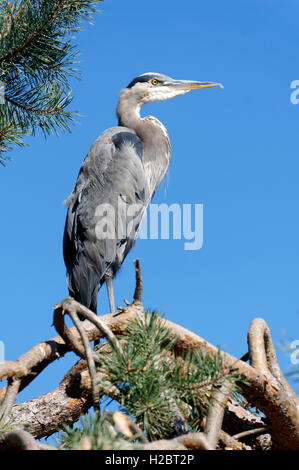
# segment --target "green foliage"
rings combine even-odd
[[[73,111],[66,111],[71,102],[69,81],[70,77],[79,78],[78,59],[78,52],[73,45],[73,34],[81,29],[82,20],[91,21],[92,16],[101,0],[17,0],[10,2],[0,0],[0,78],[3,88],[1,92],[0,115],[0,164],[5,162],[5,152],[15,144],[24,145],[23,137],[27,135],[33,135],[39,127],[45,135],[61,131],[70,130],[70,126],[77,113]]]
[[[227,376],[223,372],[223,366],[220,351],[216,354],[208,354],[204,348],[193,351],[188,351],[183,355],[176,355],[175,348],[175,340],[170,340],[168,331],[163,324],[163,320],[155,313],[151,314],[145,313],[145,317],[130,323],[127,334],[122,338],[124,343],[122,355],[118,350],[113,350],[111,355],[103,355],[99,357],[99,364],[104,367],[110,381],[121,391],[121,400],[120,405],[121,411],[127,413],[146,434],[149,439],[153,440],[163,437],[171,437],[174,432],[174,423],[179,410],[193,430],[197,430],[201,419],[208,409],[210,396],[213,386],[219,386]],[[236,379],[231,375],[231,380]]]
[[[58,439],[58,443],[61,449],[67,449],[80,450],[84,448],[84,446],[88,445],[88,450],[107,450],[111,449],[116,450],[127,449],[130,440],[125,440],[121,432],[116,432],[106,415],[101,416],[97,413],[81,416],[78,423],[73,428],[69,426],[65,426],[64,431],[61,432]],[[88,441],[86,442],[86,437]]]
[[[170,338],[163,319],[156,312],[150,313],[144,311],[144,316],[129,323],[126,334],[121,337],[122,352],[115,348],[109,353],[99,355],[97,365],[109,380],[121,392],[118,408],[130,418],[144,433],[150,441],[165,438],[170,438],[176,435],[174,424],[179,412],[188,425],[190,431],[198,431],[202,419],[208,411],[213,391],[221,385],[224,380],[230,380],[234,383],[240,378],[235,375],[228,375],[224,370],[220,351],[208,354],[205,348],[178,354],[176,352],[176,341]],[[74,428],[66,427],[60,435],[61,448],[83,448],[86,442],[91,449],[116,449],[141,448],[142,444],[136,436],[129,439],[120,432],[114,424],[109,413],[104,412],[102,416],[97,413],[84,416]]]
[[[0,436],[5,433],[9,431],[14,428],[13,427],[11,423],[2,424],[1,422],[0,427]]]
[[[114,350],[111,356],[105,359],[100,358],[107,369],[110,381],[120,389],[122,398],[121,405],[122,411],[134,416],[137,422],[148,434],[152,438],[171,433],[172,412],[168,402],[175,397],[175,391],[169,388],[170,371],[168,354],[173,346],[173,342],[167,343],[168,332],[157,320],[157,314],[145,315],[145,323],[141,320],[129,323],[128,333],[124,336],[125,343],[122,354]]]

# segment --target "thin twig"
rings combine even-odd
[[[9,102],[10,103],[14,106],[19,108],[29,113],[34,113],[39,115],[43,115],[45,116],[53,114],[60,114],[63,110],[63,106],[62,108],[63,103],[67,100],[71,93],[71,91],[69,91],[63,99],[57,104],[54,107],[46,109],[36,108],[26,105],[23,104],[5,95],[5,101]]]
[[[142,277],[140,263],[139,259],[135,259],[134,261],[136,276],[136,286],[134,294],[134,302],[132,303],[141,303],[142,299],[143,287],[142,281]]]
[[[251,450],[251,448],[245,444],[239,441],[224,431],[222,429],[219,434],[219,442],[221,442],[224,447],[234,450]]]
[[[0,419],[2,423],[5,423],[10,414],[12,408],[16,400],[18,392],[19,392],[20,384],[20,379],[9,379],[8,384],[5,395],[0,407]]]
[[[58,332],[72,347],[75,352],[81,357],[86,358],[90,374],[92,391],[93,403],[95,410],[99,410],[99,396],[98,387],[96,381],[96,372],[95,361],[97,357],[96,353],[91,350],[89,342],[88,336],[83,326],[83,322],[79,319],[78,314],[86,318],[97,326],[101,332],[105,334],[110,344],[114,349],[117,348],[119,352],[123,352],[120,343],[108,327],[100,320],[98,316],[85,307],[80,304],[73,299],[69,297],[55,306],[54,319],[54,324]],[[70,330],[65,324],[64,319],[65,313],[70,316],[80,335],[84,348],[78,342]]]
[[[122,349],[120,344],[116,337],[106,323],[102,321],[100,317],[99,317],[93,312],[86,307],[81,304],[71,297],[67,297],[67,298],[60,302],[54,306],[55,311],[54,312],[54,320],[55,316],[57,310],[59,315],[60,308],[65,312],[73,311],[80,315],[84,317],[95,325],[106,338],[113,348],[117,348],[122,353]]]
[[[19,9],[17,11],[14,17],[14,22],[18,21],[19,18],[22,12],[23,12],[30,0],[26,0],[22,2],[24,3],[22,4],[21,4]]]
[[[76,354],[78,354],[81,358],[85,358],[85,351],[79,339],[74,335],[74,331],[66,326],[64,319],[64,315],[72,310],[71,308],[68,309],[64,307],[64,300],[54,307],[54,314],[53,323],[55,328],[58,333]]]
[[[261,427],[253,429],[238,433],[232,436],[235,439],[242,439],[242,438],[255,435],[255,436],[258,435],[266,433],[271,430],[271,427],[269,426],[264,426],[262,427]]]
[[[19,8],[14,16],[12,16],[14,11],[14,5],[10,6],[10,10],[11,16],[9,20],[10,21],[7,21],[6,29],[0,34],[0,37],[3,38],[7,36],[10,33],[12,24],[16,24],[22,12],[23,12],[30,0],[26,0],[22,2]]]
[[[95,410],[100,410],[99,401],[99,394],[97,385],[96,380],[96,369],[93,355],[90,346],[89,342],[88,337],[76,312],[72,311],[68,311],[69,314],[81,337],[85,350],[85,354],[88,365],[90,375],[92,390],[93,405]]]

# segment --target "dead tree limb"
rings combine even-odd
[[[223,361],[226,368],[239,374],[241,381],[242,392],[248,401],[263,411],[270,421],[272,429],[272,436],[278,448],[285,449],[299,449],[299,405],[298,398],[286,388],[283,383],[267,371],[262,372],[248,364],[226,353],[222,353]],[[41,343],[20,358],[14,367],[11,362],[7,367],[3,366],[2,371],[2,378],[8,375],[12,376],[12,370],[17,370],[21,381],[20,389],[32,380],[38,371],[42,370],[48,364],[67,352],[70,348],[59,336],[45,343]],[[194,333],[189,331],[182,327],[167,320],[163,319],[163,323],[169,332],[169,340],[176,338],[176,349],[178,353],[189,349],[206,348],[207,352],[217,353],[218,349]],[[143,310],[142,305],[130,305],[120,314],[111,314],[103,316],[101,320],[107,324],[115,336],[120,336],[127,331],[128,320],[132,320],[138,317]],[[104,336],[96,327],[86,320],[83,325],[90,342]],[[80,339],[80,335],[73,326],[70,330]],[[0,396],[5,394],[5,388],[0,391]],[[21,376],[26,371],[27,375]],[[255,347],[252,343],[251,349]]]
[[[5,395],[0,407],[0,417],[1,423],[5,424],[9,416],[14,403],[15,403],[20,387],[20,379],[9,379],[8,384],[5,391]]]
[[[46,341],[39,343],[21,356],[15,362],[11,361],[3,361],[0,365],[0,380],[12,378],[16,377],[21,379],[19,392],[21,391],[35,379],[49,364],[62,357],[68,352],[72,350],[71,346],[64,341],[62,337],[58,335]],[[112,332],[115,336],[123,334],[126,330],[128,320],[132,320],[138,317],[143,310],[142,305],[130,305],[121,313],[114,313],[101,316],[101,322],[105,324]],[[106,333],[103,333],[89,321],[84,321],[83,325],[88,337],[89,342],[105,337]],[[75,326],[69,329],[73,337],[80,344],[81,337]],[[0,403],[3,399],[6,392],[6,386],[0,390]],[[83,314],[84,307],[75,301],[77,305],[81,306],[79,313]]]
[[[136,277],[136,286],[134,294],[134,299],[133,303],[140,303],[141,305],[142,299],[143,287],[142,280],[142,276],[141,272],[140,263],[138,259],[134,260],[134,261]]]
[[[279,366],[269,327],[262,318],[255,318],[250,325],[247,338],[248,342],[250,363],[252,367],[259,371],[268,375],[269,374],[278,381],[292,400],[298,400],[297,396],[285,378]]]
[[[211,403],[206,422],[204,429],[206,435],[210,446],[215,450],[218,443],[219,436],[222,426],[223,418],[226,404],[231,395],[233,388],[233,384],[225,380],[221,387],[213,393]]]
[[[70,370],[65,376],[56,389],[42,396],[20,404],[15,404],[12,410],[11,418],[16,425],[28,429],[37,438],[45,437],[50,435],[60,429],[64,423],[73,424],[81,414],[86,412],[92,405],[92,389],[90,376],[86,361],[81,359]],[[100,396],[103,394],[112,398],[117,401],[121,401],[121,395],[117,387],[112,384],[104,371],[98,370],[96,374],[96,379]],[[97,348],[101,354],[110,354],[111,350],[111,346],[106,343],[101,343]],[[247,416],[247,421],[251,417]],[[242,429],[239,424],[238,429]],[[220,436],[223,436],[220,430]]]
[[[71,296],[66,298],[54,306],[54,325],[59,333],[66,342],[76,348],[75,351],[79,356],[84,357],[85,352],[80,343],[78,345],[78,338],[73,333],[72,329],[67,328],[63,320],[65,313],[71,315],[75,314],[85,318],[90,322],[96,326],[99,331],[99,337],[106,337],[112,347],[116,348],[121,352],[121,347],[116,337],[107,323],[105,322],[104,317],[100,317],[90,310],[75,300]]]
[[[220,430],[219,437],[219,441],[222,447],[226,448],[224,449],[237,450],[252,450],[248,447],[244,443],[240,442],[232,436],[222,430]]]
[[[235,439],[241,439],[245,437],[252,436],[254,435],[255,436],[269,432],[271,430],[270,426],[263,426],[265,427],[261,427],[254,429],[242,432],[239,433],[233,436],[231,436]]]
[[[96,377],[95,354],[91,349],[89,341],[86,333],[76,312],[74,311],[70,311],[69,314],[81,337],[82,342],[84,347],[85,355],[88,366],[91,381],[92,395],[94,409],[98,411],[100,409],[99,400],[99,396],[98,389],[96,381]]]

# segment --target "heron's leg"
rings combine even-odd
[[[114,289],[113,291],[113,278],[112,274],[106,274],[105,276],[105,280],[107,288],[109,303],[110,308],[110,312],[113,313],[115,312]]]

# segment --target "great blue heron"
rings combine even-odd
[[[106,282],[111,313],[115,311],[113,288],[113,277],[120,267],[129,251],[134,244],[145,210],[166,173],[170,162],[170,143],[167,131],[162,123],[153,116],[140,117],[140,110],[143,104],[160,100],[166,100],[193,90],[217,86],[222,84],[211,82],[176,80],[158,73],[146,73],[132,80],[126,88],[121,91],[117,108],[118,125],[103,132],[92,145],[81,167],[75,187],[66,202],[68,209],[64,234],[63,247],[69,293],[72,297],[93,311],[97,311],[97,295],[102,284]],[[134,211],[125,210],[133,206]]]

